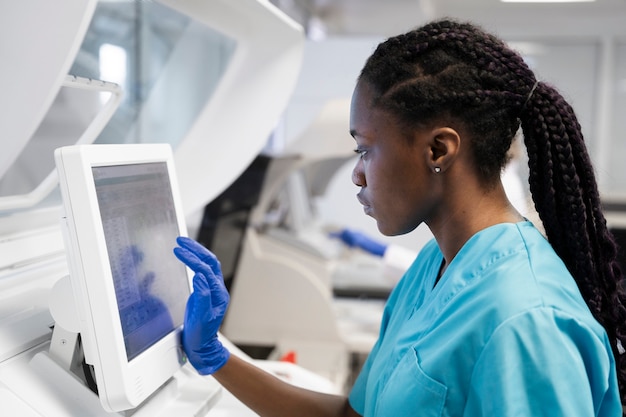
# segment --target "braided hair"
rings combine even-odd
[[[482,180],[487,184],[497,181],[507,161],[507,152],[521,124],[529,161],[529,183],[535,207],[543,223],[547,238],[572,275],[593,315],[607,331],[616,361],[622,403],[626,405],[626,355],[620,355],[621,346],[626,347],[626,301],[615,241],[607,227],[592,166],[577,119],[572,108],[555,88],[538,80],[520,55],[506,46],[502,41],[473,24],[444,19],[387,40],[379,45],[367,61],[358,79],[373,87],[374,97],[372,105],[394,113],[400,121],[410,127],[443,120],[461,124],[469,134],[473,158]]]

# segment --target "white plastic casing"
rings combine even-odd
[[[186,228],[178,190],[171,149],[168,144],[132,144],[114,145],[104,144],[100,145],[79,145],[60,148],[55,151],[55,159],[59,176],[67,226],[65,243],[68,254],[72,290],[80,322],[79,326],[86,362],[94,366],[100,401],[106,411],[119,411],[137,407],[178,371],[185,361],[180,342],[180,326],[146,350],[131,360],[127,359],[111,270],[108,261],[107,249],[91,167],[98,166],[150,162],[167,162],[180,235],[186,235]],[[190,272],[185,268],[188,288],[192,288]]]

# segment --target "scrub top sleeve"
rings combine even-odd
[[[393,304],[393,299],[390,299],[384,311],[380,334],[380,337],[374,345],[363,365],[351,389],[348,400],[352,408],[360,415],[364,416],[366,405],[368,384],[371,367],[380,350],[381,340],[384,336],[389,317],[389,311],[390,307],[389,303]]]
[[[385,336],[393,312],[396,308],[400,298],[403,296],[409,281],[401,281],[394,289],[390,295],[386,303],[381,321],[381,326],[378,340],[374,345],[362,367],[349,394],[349,402],[352,408],[360,415],[365,415],[366,403],[368,397],[367,393],[371,367],[373,363],[376,359],[380,351],[381,343]]]
[[[596,323],[592,323],[593,329],[586,324],[550,308],[538,308],[511,318],[497,328],[487,342],[476,363],[472,374],[464,416],[534,416],[567,417],[600,416],[622,416],[617,391],[613,357],[606,336]]]

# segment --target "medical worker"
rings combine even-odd
[[[182,342],[192,364],[202,374],[212,374],[226,388],[261,416],[431,416],[504,417],[510,416],[619,417],[622,413],[626,370],[622,346],[626,344],[626,313],[614,241],[605,224],[593,170],[574,111],[556,89],[537,79],[520,56],[494,36],[469,23],[440,20],[382,42],[363,66],[353,95],[350,128],[359,158],[351,176],[366,214],[373,217],[383,235],[405,234],[425,222],[435,238],[423,248],[387,301],[379,338],[347,398],[299,389],[261,371],[225,350],[216,335],[228,303],[217,259],[191,239],[181,238],[175,254],[195,272],[194,291],[188,303]],[[508,148],[521,123],[528,155],[530,189],[548,239],[518,213],[507,198],[500,179]]]

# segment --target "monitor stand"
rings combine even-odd
[[[97,388],[91,366],[85,363],[78,326],[78,322],[69,277],[65,276],[58,281],[52,289],[50,304],[50,311],[56,322],[48,350],[37,353],[30,362],[31,366],[54,387],[54,396],[63,404],[69,415],[82,415],[88,410],[90,415],[112,416],[104,410],[97,396]],[[187,363],[157,391],[136,408],[120,412],[116,415],[127,417],[135,417],[204,416],[215,404],[221,395],[221,387],[214,378],[200,375]]]

